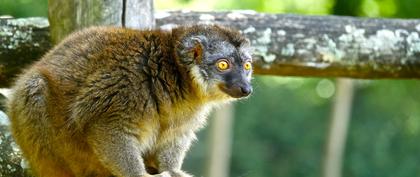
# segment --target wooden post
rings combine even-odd
[[[52,41],[57,43],[70,33],[76,30],[91,26],[100,25],[104,26],[108,25],[113,26],[125,26],[125,27],[141,29],[154,27],[153,4],[153,0],[122,0],[118,1],[112,0],[74,0],[70,1],[66,0],[49,0],[49,18]]]
[[[350,79],[337,79],[337,92],[335,97],[335,101],[333,106],[330,127],[327,142],[325,157],[324,162],[323,177],[341,177],[342,166],[343,162],[343,157],[345,148],[348,129],[351,112],[352,105],[352,101],[354,90],[354,82]]]
[[[211,128],[209,132],[210,134],[210,145],[209,143],[210,148],[209,157],[210,157],[207,169],[207,177],[228,177],[229,175],[230,164],[231,154],[231,148],[232,134],[234,115],[234,105],[227,105],[215,111],[215,113],[211,121]]]
[[[107,0],[49,0],[49,17],[51,36],[54,43],[56,43],[63,39],[67,35],[76,30],[91,26],[99,25],[103,25],[122,26],[123,9],[123,1]]]
[[[124,0],[125,4],[124,5],[124,14],[123,19],[124,17],[123,23],[125,27],[137,29],[152,29],[155,25],[154,13],[153,0]]]

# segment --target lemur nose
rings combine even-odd
[[[247,96],[252,93],[252,87],[248,86],[242,86],[241,88],[240,86],[241,90],[243,96]]]

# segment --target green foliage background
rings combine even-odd
[[[254,78],[255,94],[248,100],[239,102],[236,106],[231,174],[232,177],[270,177],[274,176],[301,177],[321,177],[322,163],[334,89],[334,79],[325,78],[270,77],[266,76]],[[420,176],[420,95],[418,91],[420,87],[420,82],[416,80],[358,80],[354,100],[344,164],[344,177],[411,177]],[[400,18],[420,18],[420,0],[302,0],[298,1],[290,0],[215,0],[211,1],[199,0],[155,0],[158,9],[174,9],[179,8],[196,10],[231,9],[253,9],[261,12],[276,13],[293,13],[323,15],[330,14],[357,16]],[[16,17],[37,16],[47,16],[47,0],[0,0],[0,15],[11,15]],[[199,142],[195,144],[188,156],[185,164],[185,168],[198,176],[206,175],[207,151],[208,138],[206,129],[199,134]]]

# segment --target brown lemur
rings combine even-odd
[[[186,152],[195,138],[195,132],[204,126],[207,114],[213,106],[248,96],[253,91],[250,82],[252,72],[250,42],[238,32],[228,28],[215,25],[195,25],[175,28],[169,31],[153,30],[144,31],[110,27],[95,27],[72,34],[50,51],[39,61],[26,70],[16,81],[13,94],[8,104],[8,113],[10,117],[12,133],[24,156],[28,161],[34,175],[41,177],[107,177],[111,176],[124,177],[188,177],[192,176],[180,170]]]

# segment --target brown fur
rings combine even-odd
[[[20,76],[14,87],[14,94],[9,103],[9,114],[12,125],[12,133],[36,176],[49,177],[66,177],[149,176],[145,169],[150,173],[162,173],[158,177],[167,175],[183,177],[190,176],[180,170],[185,153],[195,136],[194,132],[204,125],[206,115],[212,104],[232,99],[215,87],[206,90],[194,75],[194,71],[182,64],[175,49],[190,32],[195,31],[197,27],[176,29],[173,33],[156,30],[143,31],[106,27],[96,27],[73,34],[57,46]],[[214,29],[225,32],[227,38],[244,39],[236,32],[217,27]]]

